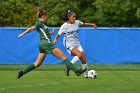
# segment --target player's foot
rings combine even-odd
[[[67,67],[65,67],[64,70],[67,76],[69,76],[69,71],[71,70]]]
[[[19,79],[22,75],[23,77],[23,71],[19,71],[17,74],[17,77],[15,78]]]
[[[87,78],[88,78],[88,74],[85,74],[84,72],[84,77]]]
[[[95,75],[94,77],[96,80],[97,76],[97,75]]]
[[[88,78],[88,71],[87,69],[84,73],[84,77],[87,78]]]
[[[87,69],[82,70],[82,69],[78,70],[76,73],[76,75],[79,76],[87,70]]]

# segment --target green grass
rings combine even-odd
[[[0,93],[140,93],[139,91],[140,87],[140,65],[95,65],[96,70],[98,74],[97,79],[86,79],[82,76],[78,77],[77,78],[73,72],[71,72],[69,77],[66,76],[62,70],[64,66],[62,65],[45,65],[40,68],[37,70],[35,70],[27,74],[20,79],[15,79],[15,76],[17,72],[17,69],[22,69],[27,65],[5,65],[5,70],[4,67],[3,69],[4,65],[0,65]],[[91,68],[94,66],[90,65],[90,69]]]
[[[103,71],[101,70],[106,71],[110,70],[113,71],[119,70],[122,71],[126,70],[124,71],[140,71],[140,64],[124,64],[110,65],[99,65],[95,64],[97,65],[88,65],[89,67],[89,69],[95,69],[99,71]],[[52,71],[57,70],[63,70],[63,69],[65,65],[41,65],[40,67],[35,70],[45,70],[49,71],[47,70],[51,71],[54,70]],[[29,65],[6,65],[2,64],[4,65],[0,65],[0,70],[16,70],[23,69]],[[80,68],[82,66],[80,65],[75,65]]]

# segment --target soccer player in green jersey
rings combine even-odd
[[[44,59],[47,54],[51,54],[60,59],[64,62],[67,67],[68,67],[73,71],[74,71],[77,76],[79,76],[86,71],[86,69],[82,70],[81,69],[79,70],[73,65],[61,51],[60,49],[56,48],[53,44],[51,39],[50,34],[53,34],[54,31],[49,33],[47,25],[44,23],[47,19],[48,15],[46,10],[42,9],[41,8],[38,12],[38,19],[40,20],[36,21],[35,25],[31,27],[22,33],[18,36],[20,38],[26,34],[34,30],[34,29],[38,29],[37,30],[40,36],[40,40],[39,49],[40,52],[35,63],[30,65],[22,71],[19,71],[17,74],[17,79],[18,79],[22,76],[36,68],[40,66],[42,63]]]

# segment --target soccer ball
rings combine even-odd
[[[95,70],[89,70],[88,73],[88,78],[93,78],[93,79],[97,77],[97,74]]]

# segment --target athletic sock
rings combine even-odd
[[[62,62],[64,62],[66,66],[72,70],[72,71],[77,72],[79,70],[67,59],[66,59]]]
[[[72,60],[71,61],[72,64],[74,64],[79,60],[78,56],[74,56]]]
[[[30,65],[25,69],[23,71],[23,75],[33,70],[34,68],[35,70],[35,66],[36,65],[32,64]]]
[[[88,66],[87,63],[86,64],[82,64],[82,68],[85,69],[87,69],[84,73],[84,76],[87,77],[88,77]]]

